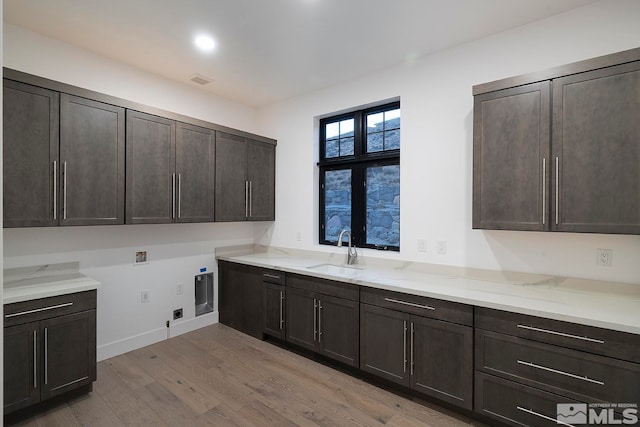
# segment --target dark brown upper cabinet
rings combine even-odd
[[[4,110],[4,223],[5,227],[124,224],[124,108],[56,92],[5,79]]]
[[[214,167],[215,131],[174,121],[164,118],[135,111],[127,110],[127,223],[137,224],[146,223],[197,222],[213,221]]]
[[[474,149],[473,228],[543,231],[548,229],[548,183],[550,136],[550,82],[542,82],[476,96],[474,102]]]
[[[215,221],[246,221],[275,220],[275,145],[256,141],[235,135],[219,132],[216,141],[216,198]]]
[[[552,229],[556,231],[640,234],[640,61],[574,75],[558,79],[553,81],[553,129],[552,154],[554,165],[554,199],[552,205]]]
[[[124,224],[125,136],[125,109],[111,105],[61,93],[60,102],[60,201],[60,225],[91,225]]]
[[[581,232],[620,234],[640,234],[640,100],[640,48],[533,74],[511,78],[474,87],[473,228],[487,229]]]
[[[20,227],[53,226],[58,225],[58,215],[57,196],[59,189],[58,175],[59,159],[59,93],[13,81],[4,79],[3,84],[3,187],[4,227]]]

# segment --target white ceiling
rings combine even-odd
[[[421,56],[592,3],[596,0],[4,0],[4,20],[150,72],[209,91],[225,98],[256,107],[340,83],[382,69],[415,60]],[[215,36],[219,47],[213,54],[201,54],[192,47],[192,36],[203,31]],[[211,84],[200,86],[188,81],[195,73],[214,79]]]

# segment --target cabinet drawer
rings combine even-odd
[[[263,282],[271,283],[279,285],[285,285],[285,273],[275,270],[264,270],[262,274],[262,278]]]
[[[286,278],[287,286],[307,291],[314,292],[350,300],[358,301],[360,293],[359,286],[315,277],[293,274],[289,274]]]
[[[606,402],[640,402],[640,364],[627,362],[509,336],[487,331],[476,330],[475,369],[577,399],[587,397]]]
[[[475,412],[501,421],[510,425],[521,426],[557,426],[557,403],[579,403],[564,397],[529,387],[489,375],[477,372],[475,376]]]
[[[473,325],[473,307],[465,304],[402,293],[372,288],[363,288],[361,291],[361,302],[369,304],[418,315],[470,326]]]
[[[566,322],[497,310],[477,307],[475,313],[475,324],[477,328],[484,329],[552,344],[640,363],[640,335]]]
[[[62,295],[9,304],[4,305],[4,327],[12,326],[78,312],[96,308],[96,291],[93,290]]]

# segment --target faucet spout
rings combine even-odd
[[[357,257],[357,253],[356,248],[352,243],[352,239],[350,231],[345,229],[341,231],[339,236],[337,246],[342,248],[343,240],[343,236],[346,234],[348,238],[348,242],[347,257],[346,261],[347,265],[351,265]]]

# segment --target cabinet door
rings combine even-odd
[[[59,93],[4,79],[3,99],[3,187],[4,227],[54,226],[58,224],[57,201],[59,186],[58,176],[59,166]]]
[[[244,138],[219,132],[216,136],[215,181],[215,221],[245,221],[248,216],[248,198],[247,161],[248,144]]]
[[[244,275],[242,266],[238,264],[222,261],[218,261],[218,268],[219,277],[218,286],[218,300],[219,322],[237,330],[242,330],[243,326],[242,315],[243,317],[243,309],[242,305],[243,297]]]
[[[40,401],[40,350],[37,345],[39,336],[38,321],[13,327],[4,328],[4,415],[31,405]]]
[[[125,135],[125,109],[78,97],[62,94],[60,100],[60,147],[61,191],[59,203],[60,209],[60,225],[83,225],[124,224]]]
[[[359,366],[359,302],[323,295],[318,295],[318,340],[320,348],[320,352],[324,355],[355,367]]]
[[[408,345],[408,315],[400,312],[366,304],[360,304],[360,368],[388,380],[409,386]]]
[[[488,229],[531,230],[540,231],[549,229],[548,208],[548,178],[550,171],[549,152],[550,130],[550,82],[543,82],[476,96],[474,102],[473,207],[473,228]]]
[[[215,131],[178,122],[176,126],[176,149],[177,199],[176,216],[178,222],[213,222],[214,216],[215,140]]]
[[[42,386],[41,395],[42,400],[50,398],[84,385],[90,385],[96,378],[96,310],[87,311],[45,320],[40,322],[43,359]]]
[[[554,80],[553,103],[553,115],[554,199],[552,205],[553,229],[561,231],[609,233],[640,234],[640,95],[640,61]]]
[[[288,287],[287,292],[286,319],[287,319],[286,330],[287,341],[294,344],[313,350],[317,350],[317,300],[312,293]]]
[[[138,112],[127,110],[127,134],[126,151],[127,155],[126,218],[126,223],[169,223],[174,221],[176,209],[175,196],[175,121]]]
[[[244,276],[242,303],[243,322],[242,331],[247,334],[259,339],[263,339],[264,327],[264,285],[262,278],[261,269],[247,266],[243,266],[243,278]]]
[[[262,143],[251,141],[249,145],[248,171],[250,186],[249,218],[254,221],[263,220],[275,220],[275,146],[270,144]]]
[[[470,410],[472,409],[473,376],[473,331],[471,327],[415,316],[411,316],[411,337],[410,341],[411,387],[421,392]]]
[[[268,283],[264,283],[264,332],[269,335],[282,339],[285,339],[285,286]]]

